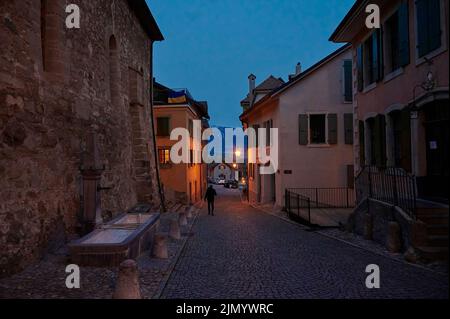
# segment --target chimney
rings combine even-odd
[[[249,80],[249,95],[252,95],[253,93],[254,88],[255,90],[255,84],[256,76],[252,74],[250,74],[248,78]]]
[[[296,76],[300,74],[302,71],[302,67],[300,61],[299,64],[298,62],[296,66],[296,70],[295,74]]]

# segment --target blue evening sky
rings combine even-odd
[[[271,74],[286,81],[288,75],[294,72],[296,63],[301,62],[304,70],[342,45],[328,42],[328,38],[353,4],[355,0],[146,0],[165,38],[163,42],[156,43],[154,50],[154,75],[157,81],[172,88],[188,88],[195,99],[208,101],[211,118],[210,125],[240,127],[239,117],[241,113],[240,100],[244,98],[248,91],[248,74],[255,73],[258,84]]]

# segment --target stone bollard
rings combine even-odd
[[[186,206],[186,214],[187,218],[192,219],[193,217],[192,210],[192,206],[188,206],[187,208]]]
[[[179,225],[182,226],[187,226],[188,224],[187,220],[186,215],[185,213],[179,213]]]
[[[163,234],[156,234],[154,238],[154,242],[152,255],[157,258],[163,259],[167,259],[168,257],[167,238],[167,236]]]
[[[367,213],[364,216],[364,238],[367,240],[372,240],[373,238],[373,219],[371,214]]]
[[[410,263],[414,263],[414,264],[418,262],[419,258],[419,256],[415,249],[413,247],[409,247],[407,251],[405,252],[404,257],[405,260]]]
[[[120,264],[119,268],[119,272],[114,293],[113,295],[113,299],[141,299],[138,270],[136,262],[133,260],[126,260]]]
[[[387,242],[387,247],[388,251],[392,253],[396,253],[400,252],[401,248],[401,233],[399,224],[396,222],[392,221],[388,223]]]
[[[177,240],[181,239],[181,235],[179,221],[175,220],[171,220],[170,224],[169,235],[172,239],[176,239]]]

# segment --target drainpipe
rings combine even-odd
[[[154,97],[153,93],[154,89],[153,66],[153,41],[150,41],[150,70],[151,68],[150,77],[150,86],[151,84],[150,93],[150,103],[151,123],[151,127],[153,139],[154,153],[153,157],[155,162],[156,174],[157,181],[162,211],[166,212],[165,202],[164,197],[163,191],[161,185],[159,167],[157,157],[157,150],[155,130],[154,121],[153,98]]]

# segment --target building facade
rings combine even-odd
[[[370,30],[365,27],[364,1],[358,1],[330,39],[336,42],[350,42],[353,47],[355,81],[354,85],[355,101],[355,141],[355,163],[357,172],[363,165],[371,165],[381,167],[400,167],[416,176],[419,196],[432,199],[448,199],[449,155],[449,140],[448,89],[449,83],[448,60],[448,1],[432,0],[405,1],[377,1],[380,6],[382,27],[377,30]],[[354,16],[354,22],[349,21]]]
[[[1,1],[0,6],[0,220],[0,276],[20,271],[48,251],[56,248],[70,238],[72,234],[83,234],[97,224],[141,202],[150,204],[159,210],[160,202],[153,137],[150,90],[152,77],[152,44],[164,39],[144,0],[140,1],[106,1],[84,2],[80,3],[81,19],[80,29],[66,29],[66,0],[45,0],[40,1]]]
[[[155,92],[154,99],[154,120],[156,124],[156,133],[158,154],[160,173],[166,201],[168,204],[173,203],[193,204],[201,200],[204,193],[207,187],[207,164],[203,163],[194,163],[193,160],[194,153],[193,148],[193,137],[194,121],[201,121],[201,131],[209,127],[208,121],[209,119],[207,102],[194,100],[186,89],[177,90],[173,90],[155,82],[154,87]],[[189,163],[182,163],[176,164],[171,161],[170,154],[171,147],[179,141],[170,139],[171,131],[176,128],[184,128],[188,130],[190,134],[190,150]]]
[[[449,58],[448,49],[449,41],[448,0],[398,0],[394,1],[371,1],[379,6],[381,14],[381,29],[368,29],[365,25],[367,1],[357,1],[330,38],[335,42],[351,43],[352,47],[354,81],[355,161],[357,192],[377,200],[374,209],[366,208],[367,201],[363,202],[353,216],[356,230],[362,232],[363,214],[368,213],[377,232],[372,236],[379,241],[385,243],[389,220],[399,223],[403,237],[402,250],[412,246],[424,256],[434,257],[443,252],[448,254],[449,138]],[[379,188],[376,180],[359,184],[361,178],[375,173],[386,184]],[[392,210],[398,212],[392,217]],[[396,180],[391,181],[394,173]]]
[[[261,164],[249,164],[248,173],[249,200],[263,203],[272,203],[283,208],[285,190],[292,188],[323,188],[352,187],[352,175],[348,173],[353,161],[351,74],[351,54],[349,46],[345,46],[303,72],[297,64],[296,72],[289,81],[280,85],[244,111],[240,118],[245,127],[260,129],[278,128],[278,152],[278,169],[275,175],[263,175],[259,173]],[[269,145],[270,135],[268,130],[266,145]]]

